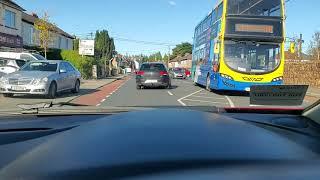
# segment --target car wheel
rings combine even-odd
[[[170,82],[167,87],[167,89],[172,89],[172,86]]]
[[[53,84],[52,82],[49,88],[49,91],[47,95],[47,98],[50,99],[55,99],[57,94],[57,87],[56,83],[53,82]]]
[[[211,81],[210,76],[207,77],[206,86],[206,90],[210,92],[211,92],[211,86],[210,88]]]
[[[15,95],[13,94],[3,94],[4,97],[13,97]]]
[[[80,82],[78,79],[75,84],[75,86],[73,90],[72,89],[72,93],[79,93],[80,91]]]

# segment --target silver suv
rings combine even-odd
[[[28,63],[24,66],[18,71],[14,73],[6,75],[0,78],[0,92],[6,97],[11,97],[15,94],[25,94],[46,95],[47,98],[54,99],[58,93],[63,91],[70,90],[74,93],[78,93],[80,89],[80,83],[81,75],[79,71],[75,68],[68,62],[64,61],[46,61],[32,61]]]

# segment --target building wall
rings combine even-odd
[[[40,44],[38,36],[38,31],[34,28],[33,24],[28,23],[23,21],[22,24],[22,33],[23,41],[24,45],[29,46],[40,46]],[[61,49],[72,50],[73,48],[73,46],[72,39],[56,33],[54,33],[53,36],[53,40],[50,44],[49,47],[52,48]]]
[[[17,35],[21,36],[21,26],[22,12],[13,8],[7,6],[1,3],[1,0],[0,2],[0,32],[1,32],[6,34]],[[15,28],[11,28],[5,27],[5,11],[6,9],[11,11],[15,13],[16,14],[15,25],[16,26]]]

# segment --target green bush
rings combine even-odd
[[[62,50],[61,52],[61,56],[63,60],[69,61],[71,63],[81,72],[82,76],[84,79],[88,79],[92,77],[92,68],[95,63],[95,59],[92,57],[83,56],[79,55],[78,51],[70,50]]]

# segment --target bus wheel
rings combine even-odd
[[[212,91],[210,87],[211,82],[210,77],[211,76],[207,76],[206,86],[206,90],[210,92]]]

